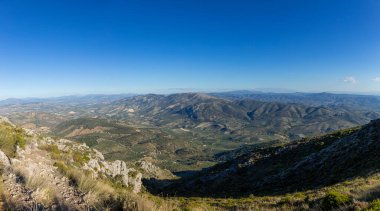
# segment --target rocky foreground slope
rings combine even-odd
[[[19,129],[4,119],[0,119],[0,142],[1,188],[4,209],[57,209],[80,210],[113,208],[117,209],[128,208],[126,196],[141,192],[142,186],[141,179],[143,174],[135,168],[130,167],[123,161],[117,160],[112,162],[106,161],[101,153],[83,144],[81,145],[65,139],[54,140],[48,137],[42,137],[30,130]],[[142,162],[147,170],[152,169],[147,167],[148,163]]]

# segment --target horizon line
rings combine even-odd
[[[296,90],[280,91],[281,89],[261,89],[257,88],[253,89],[226,89],[222,90],[220,89],[208,90],[197,89],[199,90],[193,89],[191,92],[191,89],[182,89],[183,91],[179,91],[181,89],[177,89],[173,88],[174,89],[165,89],[166,91],[165,93],[164,90],[158,91],[160,90],[149,92],[137,92],[103,93],[78,93],[57,95],[47,96],[41,96],[19,97],[0,97],[0,101],[13,100],[38,100],[59,98],[72,97],[100,96],[110,96],[125,95],[129,95],[133,96],[154,94],[159,95],[183,94],[188,93],[203,93],[207,94],[218,93],[223,93],[245,91],[254,93],[273,94],[294,94],[298,93],[313,94],[318,94],[322,93],[335,94],[359,95],[374,96],[380,96],[380,92],[378,91],[359,92],[351,91],[298,91]],[[178,90],[171,92],[167,92],[170,90]],[[269,90],[274,90],[270,92]]]

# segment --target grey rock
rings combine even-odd
[[[10,160],[9,159],[6,154],[2,151],[0,149],[0,162],[5,166],[10,166],[11,164]]]

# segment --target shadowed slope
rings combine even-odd
[[[334,184],[358,176],[363,176],[377,172],[380,168],[380,158],[378,155],[380,148],[380,120],[374,120],[369,124],[362,127],[340,131],[327,135],[310,139],[306,139],[280,147],[276,147],[261,149],[256,149],[237,158],[204,170],[198,173],[198,175],[191,178],[184,179],[167,188],[165,191],[176,193],[176,195],[208,195],[231,196],[241,196],[251,194],[271,194],[291,192],[316,188]]]

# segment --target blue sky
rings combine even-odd
[[[0,98],[11,97],[38,97],[95,93],[163,92],[174,89],[215,90],[264,88],[279,88],[303,91],[325,91],[380,92],[380,0],[260,0],[229,0],[177,0],[165,1],[125,0],[121,1],[107,0],[67,0],[63,1],[39,0],[0,0]]]

